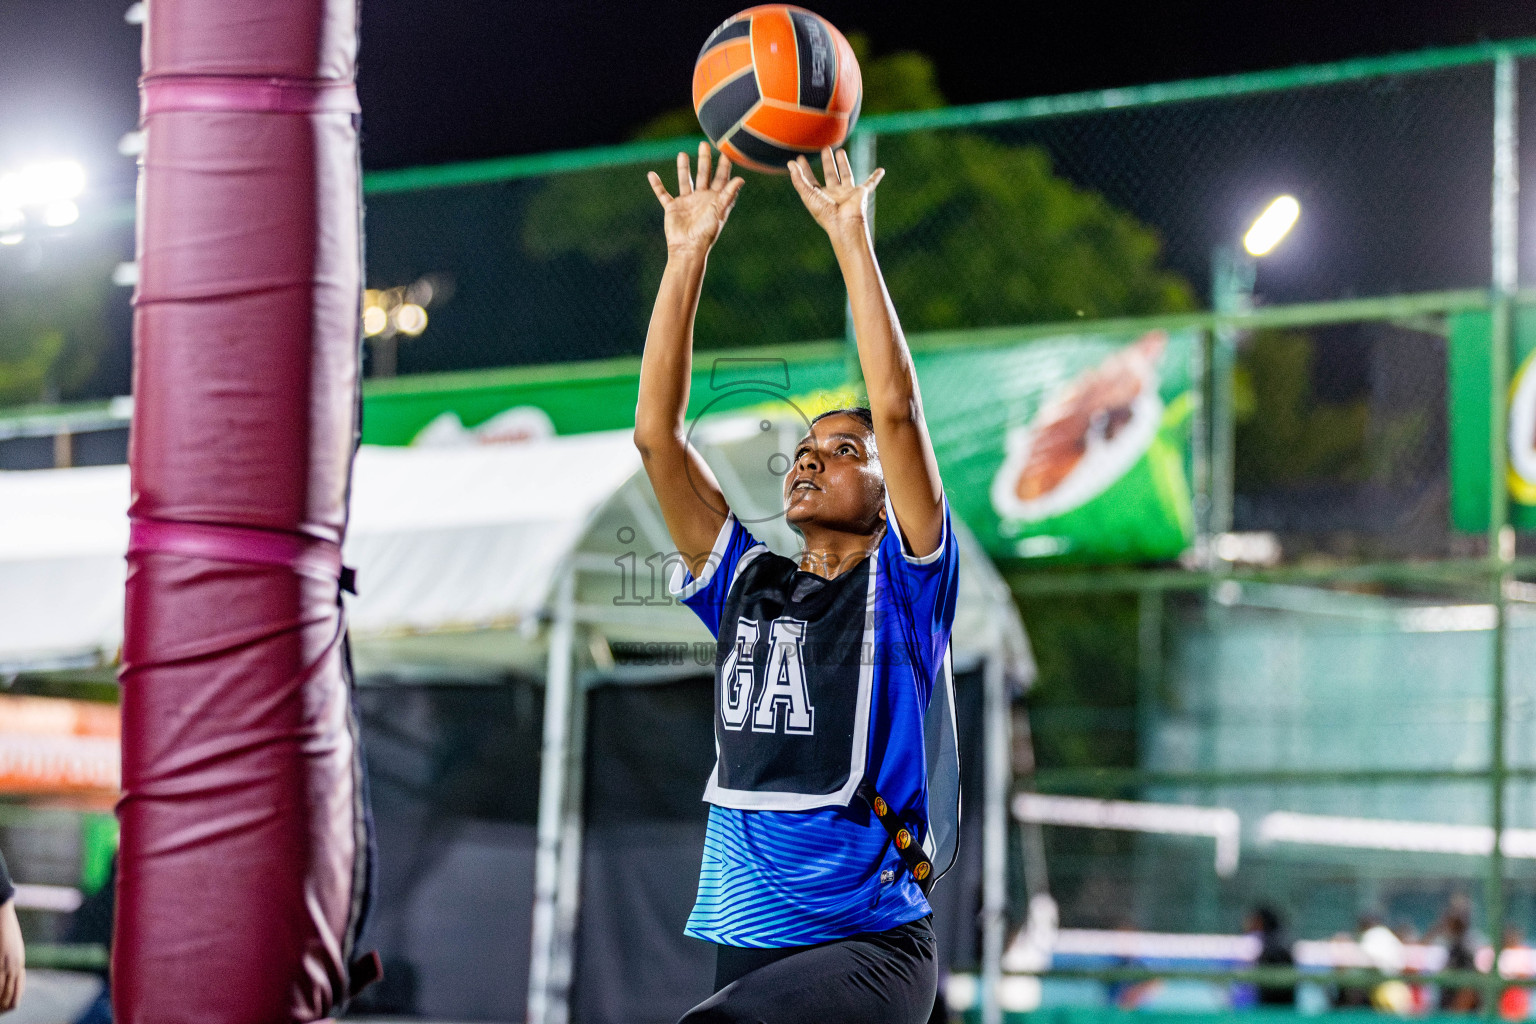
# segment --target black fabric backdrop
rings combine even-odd
[[[417,1014],[463,1020],[514,1021],[525,1016],[543,690],[528,679],[511,679],[500,685],[407,684],[378,680],[358,692],[379,846],[377,898],[362,948],[377,948],[385,961],[386,981],[353,1005],[353,1010]],[[586,827],[572,1020],[585,1024],[670,1024],[712,989],[714,948],[681,933],[695,895],[707,810],[700,798],[714,759],[710,679],[701,676],[663,684],[599,686],[589,690],[585,791]],[[954,970],[975,969],[980,898],[981,674],[956,676],[965,809],[960,860],[932,894],[941,960]]]

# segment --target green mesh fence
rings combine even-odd
[[[1523,149],[1500,178],[1499,131],[1536,140],[1536,50],[1519,42],[1501,73],[1489,47],[1195,83],[864,119],[854,159],[889,171],[875,210],[876,240],[895,303],[919,353],[1011,344],[1078,331],[1129,337],[1154,328],[1196,331],[1204,370],[1189,471],[1203,537],[1231,530],[1274,537],[1280,564],[1264,569],[1199,558],[1183,567],[1043,572],[1026,563],[1005,563],[1040,662],[1040,682],[1019,709],[1016,772],[1026,790],[1047,798],[1127,801],[1226,813],[1237,823],[1224,864],[1217,837],[1023,820],[1016,824],[1012,924],[1023,924],[1027,893],[1049,886],[1067,930],[1236,934],[1255,905],[1278,908],[1298,939],[1358,934],[1361,915],[1379,916],[1410,942],[1428,941],[1452,904],[1469,906],[1476,943],[1536,933],[1536,695],[1523,667],[1536,652],[1530,540],[1501,527],[1525,522],[1503,499],[1500,395],[1533,345],[1510,312],[1536,261],[1521,257],[1513,280],[1495,265],[1499,227],[1520,218],[1494,201],[1499,182],[1536,184]],[[632,151],[373,177],[369,208],[371,284],[384,288],[434,273],[455,283],[421,338],[397,344],[400,374],[638,355],[662,258],[658,213],[642,177],[652,167],[667,178],[677,142]],[[697,331],[700,349],[778,346],[845,335],[843,293],[828,249],[783,180],[752,176],[711,265]],[[1099,1005],[1122,997],[1136,958],[1057,959],[1045,1005]],[[1294,194],[1304,212],[1286,244],[1255,265],[1233,257],[1246,224],[1278,193]],[[1346,1002],[1348,985],[1319,988]]]
[[[1218,495],[1212,528],[1275,532],[1287,557],[1459,557],[1484,551],[1480,530],[1451,530],[1446,318],[1433,296],[1475,295],[1491,281],[1490,202],[1494,157],[1494,48],[1482,47],[1324,67],[1004,104],[866,117],[850,148],[859,163],[888,169],[875,212],[877,244],[893,297],[913,339],[997,328],[1058,331],[1131,316],[1150,328],[1232,301],[1264,311],[1314,308],[1310,322],[1227,332],[1235,374],[1232,401],[1208,406],[1218,434],[1232,431],[1234,451],[1215,451],[1207,490]],[[672,181],[671,155],[694,144],[684,138],[590,151],[375,174],[368,179],[369,284],[382,290],[426,279],[439,285],[420,337],[388,331],[369,345],[371,374],[402,375],[638,356],[664,257],[658,209],[643,176],[653,168]],[[700,350],[777,347],[845,335],[844,294],[830,250],[784,178],[748,174],[747,188],[712,259],[696,330]],[[1244,228],[1273,195],[1296,195],[1303,212],[1294,233],[1229,296],[1213,269],[1219,251],[1236,252]],[[1536,114],[1535,61],[1516,61],[1522,124]],[[1412,295],[1427,301],[1410,315],[1369,300]]]
[[[1536,614],[1524,600],[1509,602],[1503,631],[1486,585],[1427,577],[1413,584],[1336,585],[1220,580],[1191,591],[1158,590],[1094,597],[1026,599],[1022,606],[1041,660],[1042,681],[1029,699],[1029,721],[1039,768],[1032,781],[1040,793],[1184,808],[1218,809],[1231,815],[1235,862],[1223,867],[1213,835],[1177,835],[1177,824],[1145,830],[1042,825],[1049,885],[1067,929],[1237,934],[1251,909],[1267,905],[1282,914],[1293,938],[1315,940],[1358,935],[1361,917],[1376,916],[1411,943],[1445,943],[1433,930],[1457,900],[1470,907],[1476,943],[1502,935],[1519,944],[1536,933],[1536,740],[1532,685],[1523,667],[1536,652]],[[1495,887],[1489,877],[1494,792],[1504,793],[1497,815],[1505,836]],[[1508,675],[1501,701],[1496,686],[1501,638]],[[1527,595],[1517,580],[1507,592]]]
[[[1494,266],[1500,227],[1517,224],[1536,192],[1536,41],[1222,79],[864,119],[854,156],[889,171],[875,210],[876,240],[896,305],[918,353],[1017,346],[1070,332],[1127,338],[1159,327],[1199,338],[1199,411],[1189,465],[1202,541],[1229,529],[1274,536],[1279,564],[1258,567],[1199,557],[1137,568],[1045,571],[1022,560],[1003,560],[1040,664],[1040,682],[1017,707],[1015,772],[1022,790],[1053,798],[1125,801],[1231,813],[1237,857],[1220,862],[1217,836],[1022,821],[1014,827],[1012,926],[1024,924],[1028,892],[1049,886],[1067,930],[1237,934],[1254,905],[1279,908],[1297,939],[1353,934],[1366,913],[1423,942],[1454,901],[1467,902],[1477,942],[1536,937],[1536,553],[1529,508],[1507,506],[1503,399],[1536,337],[1522,322],[1536,270],[1531,232],[1513,248],[1514,278]],[[467,424],[566,384],[548,411],[562,434],[601,404],[605,427],[622,426],[663,255],[659,211],[644,179],[694,139],[370,175],[367,186],[368,286],[425,306],[429,320],[416,335],[387,326],[368,343],[372,429],[384,443],[405,443],[454,391]],[[779,349],[845,337],[844,293],[829,248],[783,179],[752,176],[711,263],[696,332],[700,350]],[[1265,202],[1283,191],[1299,198],[1302,220],[1276,253],[1217,282],[1215,268]],[[1138,960],[1057,961],[1058,1005],[1102,1006]],[[1502,212],[1495,202],[1500,127],[1524,142],[1504,149],[1523,204]],[[1498,106],[1498,53],[1510,54],[1512,119]],[[816,388],[836,371],[835,344],[814,348]],[[983,409],[972,420],[1004,423],[1008,410]],[[495,387],[478,375],[428,376],[500,368]]]
[[[1296,194],[1304,212],[1294,236],[1263,265],[1256,286],[1261,302],[1272,304],[1482,287],[1489,280],[1488,201],[1492,169],[1492,64],[1467,54],[1379,62],[1382,74],[1341,68],[1011,105],[866,118],[857,154],[889,171],[878,201],[875,232],[893,295],[909,331],[953,330],[1172,312],[1209,307],[1213,249],[1235,246],[1246,224],[1276,193]],[[663,257],[657,207],[643,176],[651,168],[672,179],[670,155],[691,139],[607,151],[372,175],[368,209],[370,284],[385,289],[431,274],[452,282],[452,297],[433,308],[427,332],[401,344],[395,372],[410,373],[637,355]],[[843,292],[828,248],[783,177],[752,175],[712,263],[698,326],[701,348],[776,345],[842,336]]]

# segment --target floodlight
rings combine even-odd
[[[1265,255],[1272,251],[1291,229],[1299,218],[1300,204],[1292,195],[1281,195],[1272,201],[1260,216],[1256,219],[1242,240],[1248,254],[1256,257]]]
[[[388,315],[382,308],[376,305],[369,305],[363,310],[362,321],[364,335],[371,337],[379,335],[386,329],[388,322]]]
[[[404,303],[394,311],[395,324],[402,333],[412,336],[420,335],[426,328],[428,320],[427,314],[424,308],[413,303]]]
[[[84,191],[86,180],[85,171],[78,162],[71,160],[60,160],[36,163],[17,170],[0,174],[0,210],[19,210],[29,207],[45,207],[50,204],[74,200]]]
[[[78,207],[72,200],[64,199],[51,202],[43,209],[43,223],[50,227],[64,227],[74,223],[79,219],[80,212]]]

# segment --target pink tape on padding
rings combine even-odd
[[[268,530],[160,520],[135,519],[130,522],[129,554],[153,552],[237,563],[268,565],[291,568],[299,572],[339,578],[342,570],[340,547],[332,542]]]
[[[361,108],[353,82],[222,76],[178,76],[145,80],[141,87],[141,115],[145,117],[170,111],[243,112],[301,114],[335,112],[340,113],[359,113]]]

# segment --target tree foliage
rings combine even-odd
[[[109,280],[110,265],[99,260],[44,259],[31,269],[0,265],[0,405],[13,405],[66,398],[93,375],[108,341],[105,310],[111,287]],[[2,254],[13,264],[25,262],[37,254],[21,250]]]
[[[1236,446],[1242,456],[1236,463],[1236,484],[1240,491],[1259,491],[1305,482],[1358,482],[1367,475],[1366,436],[1368,409],[1363,399],[1340,403],[1322,403],[1315,398],[1311,384],[1315,342],[1308,334],[1293,331],[1263,330],[1254,333],[1240,354],[1234,377]]]
[[[934,330],[1185,310],[1195,306],[1190,286],[1160,265],[1161,241],[1153,230],[1099,196],[1057,175],[1046,151],[967,130],[880,136],[876,161],[889,172],[876,200],[876,240],[894,299],[908,330]],[[827,240],[804,211],[786,177],[746,173],[748,183],[714,254],[697,321],[698,345],[712,348],[836,337],[843,333],[843,289]],[[530,203],[523,236],[524,247],[538,259],[579,259],[627,266],[638,294],[626,300],[644,314],[666,258],[659,227],[660,214],[639,167],[553,177]],[[914,52],[870,58],[862,40],[855,40],[865,82],[864,113],[932,108],[944,104],[930,59]],[[693,112],[686,108],[664,114],[641,130],[642,138],[698,133]],[[676,175],[659,167],[671,188]]]

